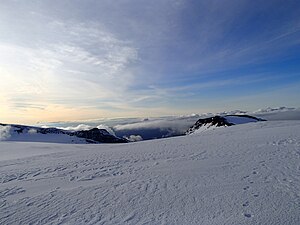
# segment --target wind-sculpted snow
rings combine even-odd
[[[280,122],[269,122],[251,123],[208,131],[204,133],[180,137],[124,144],[92,145],[71,145],[61,144],[0,142],[0,224],[201,224],[300,224],[300,121]]]

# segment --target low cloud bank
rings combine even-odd
[[[253,112],[238,110],[228,111],[217,113],[194,114],[181,116],[174,116],[151,118],[128,118],[97,121],[93,123],[89,122],[86,124],[81,124],[71,123],[61,124],[59,128],[67,130],[87,130],[96,127],[100,129],[106,129],[110,133],[118,137],[123,137],[131,141],[137,141],[168,137],[181,135],[185,133],[198,119],[210,117],[217,115],[235,115],[246,114],[268,120],[300,120],[300,108],[284,107],[271,108],[269,107],[264,109],[260,109]],[[101,123],[101,125],[97,124]]]
[[[92,126],[84,124],[80,124],[76,126],[60,127],[56,127],[59,129],[74,131],[88,130],[93,128]]]
[[[145,140],[154,139],[181,135],[185,133],[187,129],[191,126],[200,118],[199,115],[193,115],[191,116],[174,117],[156,118],[151,118],[137,122],[128,124],[116,125],[112,128],[115,132],[117,136],[124,136],[129,137],[132,135],[137,135],[141,136]]]
[[[139,135],[131,135],[128,137],[124,136],[123,138],[127,139],[128,141],[133,142],[141,141],[144,139]]]
[[[29,129],[28,131],[28,134],[36,134],[37,132],[37,130],[32,128],[33,129]]]
[[[3,141],[9,139],[11,136],[10,132],[11,128],[10,126],[0,126],[0,141]]]
[[[269,107],[265,109],[260,109],[252,113],[252,115],[269,120],[300,120],[300,108],[293,108],[283,107],[271,108]]]

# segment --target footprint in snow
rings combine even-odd
[[[250,177],[248,174],[246,177],[245,175],[242,179],[242,180],[246,179]]]
[[[247,190],[251,187],[247,186],[243,188],[243,190]]]
[[[124,218],[123,222],[128,222],[134,218],[135,217],[135,213],[132,213],[128,215]]]
[[[249,206],[249,202],[247,201],[241,205],[244,207],[245,207]]]
[[[253,216],[251,214],[247,213],[245,213],[244,216],[248,218],[251,218]]]

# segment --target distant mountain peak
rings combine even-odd
[[[200,119],[192,126],[187,130],[186,135],[191,134],[197,132],[201,132],[219,127],[225,127],[240,124],[248,123],[253,122],[264,121],[263,119],[257,118],[253,116],[245,115],[231,115],[221,116],[217,115],[217,116],[210,117],[202,119]]]

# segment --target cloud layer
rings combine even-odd
[[[76,123],[72,121],[73,126],[65,127],[58,127],[63,129],[72,130],[90,129],[94,127],[102,128],[108,130],[110,133],[119,137],[123,137],[131,141],[137,141],[153,139],[181,135],[185,133],[198,119],[210,117],[216,115],[235,115],[246,114],[251,115],[268,120],[300,120],[300,108],[286,107],[277,107],[273,108],[269,107],[264,109],[260,109],[252,112],[251,111],[239,110],[226,111],[217,113],[212,113],[194,114],[182,116],[175,116],[151,118],[133,118],[101,121],[104,125],[97,125],[99,121],[89,122],[89,124],[83,124],[75,125]]]

